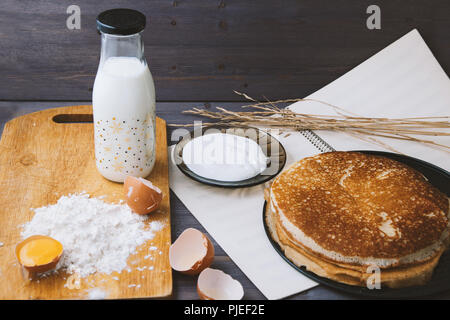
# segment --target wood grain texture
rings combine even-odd
[[[201,101],[197,102],[161,102],[157,103],[157,115],[166,120],[167,123],[183,123],[192,122],[196,117],[180,113],[188,107],[198,106],[214,109],[217,106],[224,106],[234,110],[238,110],[241,103],[227,103],[217,102],[207,103]],[[252,300],[265,298],[262,294],[230,258],[226,254],[213,238],[210,236],[215,248],[216,253],[212,267],[222,270],[241,282],[244,288],[245,295],[244,299]],[[47,108],[75,104],[86,104],[81,101],[76,103],[68,101],[49,102],[37,101],[0,101],[0,133],[4,123],[15,117]],[[207,234],[209,233],[200,224],[173,192],[170,192],[170,199],[171,221],[172,228],[171,232],[173,241],[187,228],[192,227],[196,228]],[[325,286],[319,285],[319,286],[287,298],[290,300],[305,300],[328,299],[338,300],[345,299],[361,299],[360,297],[340,292]],[[186,299],[198,299],[196,288],[196,278],[175,272],[173,274],[173,292],[171,298],[183,300]],[[449,292],[425,298],[432,299],[450,299],[450,292]],[[170,137],[174,129],[168,126],[168,144],[172,143]]]
[[[137,254],[129,256],[128,262],[131,272],[124,271],[119,274],[115,272],[110,275],[95,274],[81,280],[81,289],[69,289],[65,285],[69,276],[63,273],[28,283],[23,280],[14,255],[14,247],[20,240],[20,225],[30,220],[34,214],[30,209],[55,203],[60,196],[85,191],[94,197],[105,196],[105,201],[115,203],[124,199],[123,185],[106,180],[97,171],[95,166],[92,123],[56,123],[51,119],[57,114],[88,114],[93,112],[90,106],[55,108],[15,118],[6,124],[0,142],[0,228],[0,241],[4,243],[0,250],[0,299],[86,299],[89,288],[96,287],[104,289],[107,298],[168,297],[172,292],[172,274],[168,259],[168,249],[171,243],[170,212],[166,134],[165,120],[157,118],[157,156],[154,169],[148,178],[163,191],[164,198],[158,211],[150,215],[146,223],[153,221],[161,221],[165,228],[155,233],[155,238],[138,248]],[[137,268],[153,265],[153,270],[146,269],[140,272]],[[149,251],[150,246],[158,246],[158,251]],[[150,252],[155,260],[144,259]],[[117,276],[120,280],[113,280]]]
[[[366,8],[374,2],[367,0],[283,0],[279,1],[263,0],[256,1],[248,0],[141,0],[99,1],[79,0],[75,3],[81,7],[81,30],[67,30],[66,25],[66,9],[73,1],[3,0],[0,9],[0,48],[2,55],[0,62],[0,100],[89,100],[99,59],[100,38],[95,29],[95,18],[101,11],[114,7],[129,7],[140,10],[147,15],[147,25],[144,36],[146,54],[155,82],[158,101],[243,101],[232,90],[244,91],[260,99],[264,94],[268,99],[303,97],[324,86],[414,28],[418,29],[445,70],[450,71],[450,0],[380,0],[375,3],[381,7],[382,30],[367,30],[366,25]]]

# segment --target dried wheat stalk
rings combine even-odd
[[[217,107],[218,112],[197,108],[184,111],[183,113],[192,114],[214,120],[214,122],[202,123],[204,127],[216,126],[239,127],[243,128],[254,127],[275,128],[284,131],[319,130],[340,131],[352,134],[389,138],[420,142],[445,148],[450,150],[450,146],[440,144],[432,140],[415,137],[416,136],[450,136],[450,131],[443,131],[438,129],[450,129],[449,116],[439,117],[418,117],[390,119],[386,118],[373,118],[351,115],[341,108],[325,102],[313,99],[289,99],[274,101],[259,102],[244,93],[235,92],[254,103],[242,106],[243,109],[253,109],[249,111],[234,112],[222,107]],[[300,101],[314,101],[332,107],[339,115],[319,115],[298,113],[276,106],[282,103],[292,103]],[[195,124],[169,124],[174,127],[189,127]]]

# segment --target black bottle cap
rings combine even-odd
[[[97,28],[100,32],[109,34],[120,35],[129,35],[137,33],[141,31],[145,28],[146,23],[146,19],[145,15],[140,12],[135,10],[122,8],[118,8],[105,11],[99,14],[96,20],[97,24]]]

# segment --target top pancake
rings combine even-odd
[[[272,184],[270,195],[272,208],[279,214],[286,230],[305,247],[332,260],[358,264],[373,263],[375,258],[377,264],[386,267],[393,265],[423,261],[432,258],[433,254],[441,248],[448,237],[449,207],[448,197],[428,183],[422,174],[403,164],[387,158],[354,152],[333,152],[306,158],[294,164],[278,176]],[[398,259],[406,256],[403,261]]]

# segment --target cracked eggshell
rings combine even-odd
[[[181,234],[169,248],[169,259],[171,267],[175,270],[185,274],[192,275],[198,274],[206,268],[210,266],[214,258],[214,248],[210,239],[204,234],[198,230],[193,228],[189,228],[184,231]]]
[[[16,245],[15,252],[16,257],[18,261],[22,268],[24,276],[33,275],[33,274],[42,273],[49,271],[55,268],[60,260],[63,253],[63,245],[58,241],[50,237],[41,235],[35,235],[27,238],[21,242]],[[56,250],[57,248],[57,253],[53,259],[49,263],[39,265],[27,263],[21,260],[21,250],[26,244],[30,242],[39,239],[47,239],[55,242]]]
[[[142,178],[137,178],[132,176],[128,176],[125,180],[124,185],[124,192],[127,205],[137,214],[147,214],[152,212],[156,210],[159,206],[162,200],[163,195],[160,189],[152,184],[150,181]]]
[[[197,290],[199,297],[203,300],[241,300],[244,295],[244,291],[242,286],[240,282],[234,279],[229,275],[220,270],[209,268],[205,268],[200,274],[197,283]]]

